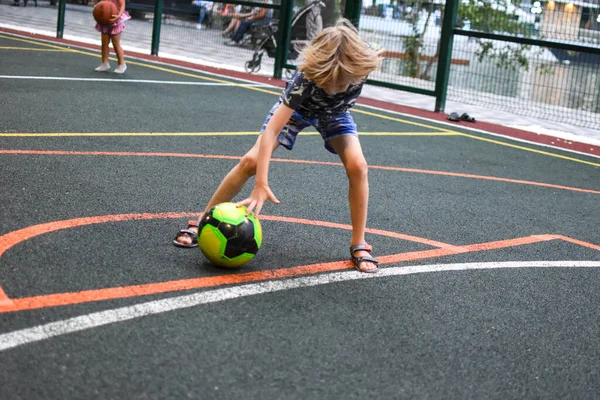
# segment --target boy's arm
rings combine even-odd
[[[278,204],[279,202],[270,189],[268,183],[268,173],[271,156],[279,133],[292,116],[294,110],[281,103],[269,121],[261,137],[258,154],[255,186],[251,196],[237,204],[240,205],[246,205],[248,215],[254,210],[255,215],[258,216],[265,201],[268,200]]]
[[[260,144],[257,164],[256,183],[262,185],[268,186],[268,169],[270,160],[275,143],[279,134],[292,115],[294,110],[284,104],[280,104],[273,114],[263,133],[263,137]]]

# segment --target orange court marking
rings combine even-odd
[[[1,286],[0,289],[0,306],[5,305],[11,306],[13,304],[12,300],[8,298],[8,297],[4,292]]]
[[[562,240],[576,244],[593,249],[599,251],[600,251],[600,246],[587,242],[586,242],[568,237],[559,235],[556,235],[556,238]]]
[[[162,219],[172,219],[190,217],[197,217],[202,213],[156,213],[122,214],[87,217],[45,223],[32,226],[8,233],[0,237],[0,257],[6,251],[15,245],[36,236],[54,231],[88,225],[111,222],[135,220]],[[296,218],[276,216],[261,215],[259,219],[293,223],[321,226],[348,230],[352,229],[351,225]],[[444,248],[454,248],[455,246],[414,236],[406,235],[388,231],[371,229],[367,228],[366,232],[384,236],[388,236]]]
[[[419,251],[379,257],[380,264],[395,263],[430,258],[435,258],[450,255],[498,249],[536,243],[555,239],[559,238],[551,235],[536,235],[527,237],[510,239],[462,246],[454,246],[443,248],[429,250]]]
[[[552,235],[535,235],[531,236],[506,240],[503,240],[471,245],[464,246],[469,252],[474,251],[484,251],[516,246],[536,243],[546,241],[557,239],[557,237]]]
[[[241,273],[211,277],[197,278],[129,286],[46,295],[12,299],[12,304],[6,304],[0,303],[0,313],[68,305],[81,303],[141,296],[176,291],[213,287],[231,284],[237,284],[260,281],[271,279],[278,279],[319,273],[351,268],[350,261],[310,265],[266,271],[260,271]]]
[[[35,150],[0,150],[0,154],[44,155],[72,155],[95,156],[128,156],[151,157],[171,157],[192,158],[219,159],[240,160],[241,156],[215,155],[200,154],[170,153],[134,152],[101,152],[93,151],[89,152],[79,151],[57,151]],[[556,189],[595,194],[600,194],[598,190],[587,189],[537,182],[498,177],[430,170],[424,170],[418,169],[387,166],[376,166],[370,165],[369,169],[375,169],[424,174],[437,175],[494,181],[552,188]],[[271,159],[275,162],[294,163],[335,166],[344,166],[338,162],[331,162],[307,160],[300,160],[276,158]]]
[[[210,277],[188,279],[119,287],[10,299],[0,287],[0,312],[10,312],[122,298],[209,287],[295,277],[352,268],[351,261],[338,261],[262,271],[257,271]],[[441,247],[430,250],[402,253],[380,257],[380,264],[396,263],[405,261],[439,257],[448,255],[489,250],[560,239],[586,246],[600,251],[600,246],[558,235],[539,235],[485,243],[462,246],[454,246],[407,235],[397,235],[392,232],[370,229],[371,233],[401,238],[421,243],[437,243]],[[143,220],[163,218],[182,218],[198,215],[193,213],[162,213],[156,214],[145,213],[141,214],[123,214],[89,217],[58,221],[32,226],[0,236],[0,256],[11,247],[28,239],[49,232],[86,225],[109,222],[133,220]],[[261,219],[306,224],[345,229],[351,229],[350,225],[275,216],[262,216]]]
[[[9,299],[0,288],[0,292],[4,297],[0,296],[0,312],[18,311],[32,309],[112,299],[138,296],[190,289],[289,277],[346,269],[352,267],[350,260],[301,266],[268,271],[260,271],[227,275],[214,277],[190,279],[121,287],[37,296],[26,298]],[[32,226],[8,233],[0,237],[0,256],[10,248],[33,237],[50,232],[87,225],[110,222],[170,218],[196,217],[201,213],[142,213],[140,214],[121,214],[78,218],[69,220],[56,221]],[[440,247],[451,253],[460,252],[460,248],[444,243],[413,236],[381,230],[367,229],[367,232]],[[295,218],[262,215],[261,219],[266,220],[313,225],[340,229],[351,230],[351,225]]]
[[[222,276],[188,279],[111,288],[10,299],[0,287],[0,313],[113,299],[146,295],[175,291],[284,278],[347,269],[352,267],[350,261],[329,262],[274,270],[230,274]],[[435,247],[434,249],[389,255],[379,257],[380,264],[386,264],[480,251],[485,251],[553,240],[562,240],[600,251],[600,246],[559,235],[539,235],[470,245],[458,246],[394,232],[368,228],[368,233],[411,241]],[[35,236],[63,229],[98,223],[165,218],[197,217],[199,213],[145,213],[141,214],[122,214],[79,218],[36,225],[8,233],[0,237],[0,256],[11,247]],[[170,153],[124,152],[46,151],[42,150],[0,150],[0,154],[110,156],[170,157],[239,160],[241,156]],[[596,194],[600,194],[600,191],[513,179],[439,171],[383,166],[369,166],[374,169],[480,179],[522,184]],[[313,225],[348,230],[352,229],[350,225],[321,221],[262,215],[262,219],[266,220]],[[297,163],[334,166],[343,166],[338,162],[331,162],[274,158],[275,162]]]

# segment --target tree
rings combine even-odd
[[[519,8],[520,0],[461,0],[458,12],[458,26],[488,33],[494,33],[528,37],[534,35],[533,22],[530,18],[526,21],[521,20],[527,15]],[[422,3],[422,0],[416,0],[413,10],[406,20],[411,25],[412,34],[404,38],[406,57],[405,70],[409,76],[417,78],[431,80],[431,69],[438,56],[441,38],[437,42],[435,57],[430,57],[424,69],[421,62],[424,44],[424,40],[434,8],[434,3]],[[481,39],[474,39],[479,46],[476,53],[480,62],[485,58],[493,59],[498,68],[510,69],[515,70],[519,68],[529,69],[529,60],[527,56],[532,46]],[[424,25],[419,23],[423,18],[426,20]],[[418,11],[422,9],[426,10],[426,14]],[[423,26],[420,32],[419,26]]]

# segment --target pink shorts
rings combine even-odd
[[[125,21],[126,21],[132,18],[125,10],[120,18],[112,25],[106,25],[96,24],[95,29],[101,33],[111,35],[111,36],[121,34],[125,29]]]

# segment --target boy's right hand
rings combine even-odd
[[[255,217],[258,217],[263,205],[266,200],[269,200],[276,204],[280,203],[271,190],[268,185],[264,185],[256,184],[254,189],[252,193],[248,198],[237,203],[237,206],[246,206],[247,210],[246,215],[251,214],[254,210]]]

